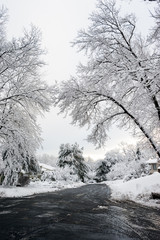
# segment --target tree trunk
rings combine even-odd
[[[143,126],[139,123],[138,119],[135,118],[124,106],[112,97],[107,95],[104,95],[97,93],[98,96],[102,96],[105,97],[114,103],[121,108],[124,112],[124,114],[125,114],[131,118],[134,122],[136,125],[141,131],[147,139],[151,145],[158,156],[159,160],[160,158],[160,152],[157,148],[154,142],[151,137],[146,131]]]

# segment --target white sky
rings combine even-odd
[[[71,48],[71,42],[76,38],[77,32],[82,28],[86,28],[89,22],[88,19],[89,15],[95,8],[96,0],[0,0],[0,5],[3,5],[8,8],[9,21],[8,22],[7,29],[8,37],[17,37],[21,36],[24,28],[29,28],[31,23],[41,29],[43,44],[48,53],[45,57],[48,66],[44,69],[45,73],[44,77],[48,83],[52,84],[55,80],[60,81],[69,79],[70,75],[75,75],[76,71],[76,67],[79,62],[84,60],[84,56],[80,53],[77,53],[75,48]],[[57,156],[58,154],[60,144],[65,143],[73,143],[77,142],[81,147],[84,147],[84,155],[92,157],[94,159],[103,158],[105,153],[109,150],[118,147],[121,142],[132,143],[136,141],[126,132],[114,128],[110,131],[109,135],[111,139],[106,143],[106,147],[102,149],[96,150],[94,146],[88,143],[84,140],[87,136],[87,131],[70,125],[71,119],[64,119],[63,116],[57,115],[58,110],[53,108],[49,113],[45,114],[45,118],[39,119],[39,123],[42,129],[43,146],[43,150],[40,150],[39,153],[47,153]],[[147,3],[142,0],[117,0],[119,4],[125,3],[124,12],[130,10],[137,13],[137,17],[139,22],[139,27],[146,33],[151,20],[148,17],[148,9],[152,7],[153,3]]]

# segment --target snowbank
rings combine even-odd
[[[41,177],[41,180],[36,179],[31,181],[29,185],[24,187],[6,187],[0,186],[0,197],[21,197],[28,196],[40,193],[52,192],[63,189],[79,187],[85,184],[78,180],[79,179],[77,175],[74,174],[70,174],[71,170],[72,169],[68,166],[64,168],[53,167],[47,164],[41,163],[39,163],[40,166],[42,170],[43,174]],[[55,181],[52,180],[52,177],[57,180]]]
[[[154,174],[136,179],[128,181],[129,182],[118,181],[106,182],[110,187],[112,191],[112,197],[113,199],[124,200],[131,200],[140,202],[147,205],[154,205],[155,203],[160,203],[159,201],[157,201],[150,199],[151,193],[153,192],[160,193],[160,173],[154,173]],[[159,208],[160,206],[160,204],[159,204]]]
[[[74,183],[76,182],[70,182],[62,181],[52,182],[44,181],[46,182],[37,181],[35,182],[31,182],[28,186],[22,187],[0,187],[0,197],[20,197],[29,196],[35,194],[48,192],[52,192],[63,189],[79,187],[85,184],[81,182]]]

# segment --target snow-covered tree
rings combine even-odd
[[[66,168],[64,167],[69,166],[72,171],[71,170],[71,174],[77,174],[79,178],[83,183],[86,176],[87,170],[87,169],[86,165],[84,161],[83,153],[83,149],[78,147],[80,146],[76,143],[72,145],[68,144],[62,144],[60,147],[59,155],[58,160],[58,166],[61,167]]]
[[[124,181],[129,181],[127,180],[138,178],[142,176],[150,174],[149,173],[149,169],[147,164],[146,163],[147,157],[145,154],[145,150],[141,149],[141,147],[134,146],[130,145],[125,145],[121,151],[117,152],[117,160],[115,160],[114,164],[111,166],[110,171],[107,175],[107,180],[124,179]]]
[[[88,138],[88,140],[100,146],[108,139],[107,131],[110,126],[115,124],[120,127],[132,129],[133,132],[146,139],[160,158],[159,142],[160,118],[160,107],[159,64],[160,60],[159,55],[159,47],[153,51],[151,44],[146,43],[144,39],[138,35],[136,25],[136,17],[132,14],[124,16],[116,6],[116,1],[100,0],[97,3],[97,9],[90,17],[91,24],[87,30],[79,31],[78,36],[74,43],[80,51],[84,50],[89,59],[86,65],[80,64],[78,69],[77,76],[72,78],[68,81],[62,82],[59,87],[55,86],[55,105],[59,107],[61,112],[70,113],[73,119],[73,123],[81,126],[88,125],[93,128]]]
[[[5,32],[5,26],[7,19],[7,12],[3,7],[0,10],[0,83],[0,151],[2,155],[2,158],[5,163],[5,173],[6,179],[4,180],[4,184],[16,184],[18,173],[21,169],[25,168],[26,171],[29,171],[31,161],[37,165],[35,158],[35,152],[40,143],[40,130],[36,122],[37,114],[41,114],[45,111],[48,111],[52,101],[52,88],[48,86],[45,82],[41,80],[40,74],[40,70],[44,63],[41,58],[44,52],[41,48],[41,39],[39,30],[32,25],[30,32],[25,30],[22,37],[18,38],[14,38],[10,41],[7,40]],[[15,176],[11,175],[15,174]]]
[[[110,171],[111,165],[109,161],[105,161],[103,160],[97,165],[99,165],[96,170],[96,173],[95,180],[98,182],[106,181],[107,179],[107,175]]]
[[[14,110],[13,105],[8,114],[8,118],[5,125],[6,129],[5,136],[1,140],[1,154],[4,166],[3,173],[5,177],[2,185],[16,185],[19,177],[19,175],[22,171],[29,174],[36,173],[40,170],[35,156],[35,151],[38,147],[40,142],[39,141],[39,128],[29,119],[27,114],[21,110],[19,111],[18,107]],[[11,121],[8,120],[11,118]]]
[[[119,152],[121,151],[114,149],[116,150],[112,150],[106,153],[105,158],[102,160],[97,161],[96,166],[96,174],[95,179],[97,182],[106,181],[107,179],[108,174],[116,163],[119,162],[121,162],[123,158],[121,153]]]
[[[160,1],[157,1],[156,8],[155,6],[155,11],[156,12],[152,13],[152,17],[154,18],[155,22],[155,26],[152,31],[152,34],[150,38],[151,41],[155,40],[157,43],[157,39],[159,43],[160,39]]]

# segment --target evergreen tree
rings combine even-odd
[[[58,160],[58,165],[59,167],[63,167],[68,166],[73,168],[74,174],[77,174],[81,181],[84,182],[84,178],[85,178],[87,172],[87,168],[84,162],[84,160],[82,148],[80,149],[78,144],[76,142],[74,145],[66,144],[62,144],[60,147],[59,155]]]
[[[97,169],[96,170],[96,175],[95,180],[98,182],[106,181],[107,180],[107,176],[106,176],[110,171],[111,166],[112,166],[110,162],[108,161],[103,160],[97,165],[99,165]]]

